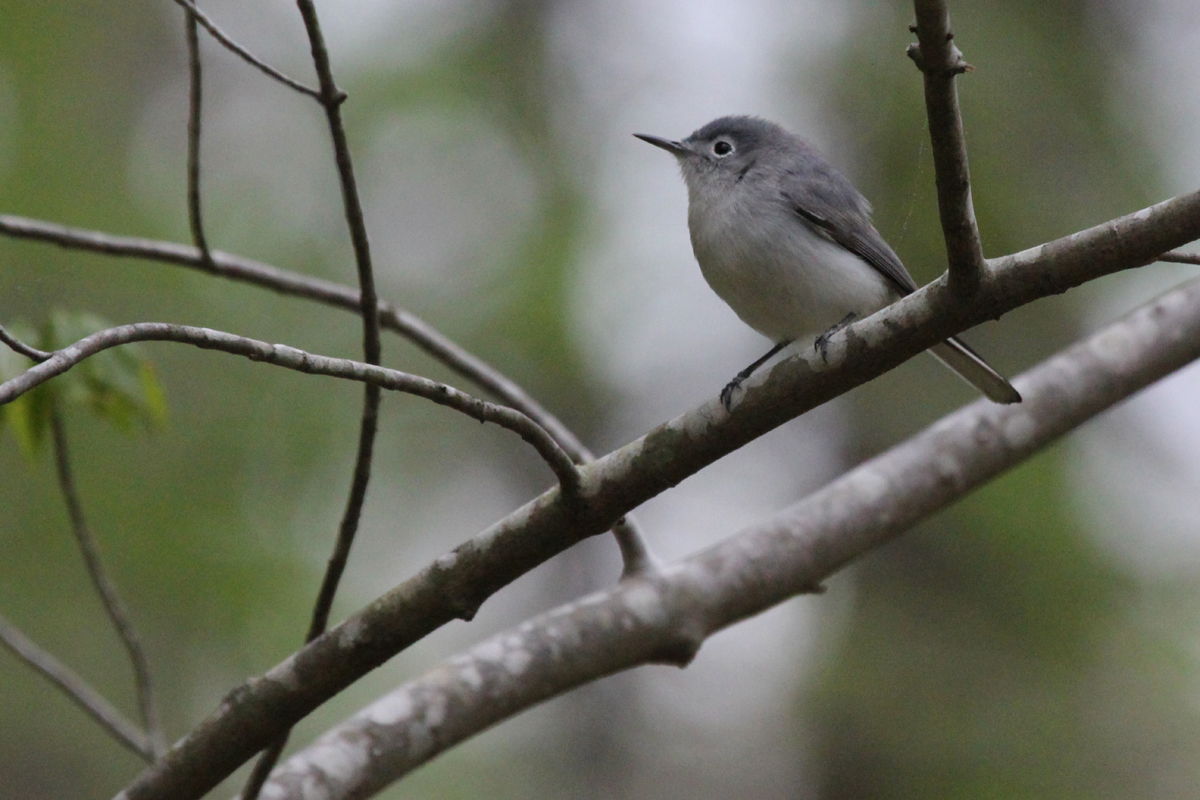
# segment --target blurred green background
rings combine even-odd
[[[1026,464],[830,582],[828,595],[797,600],[712,639],[689,670],[639,669],[553,701],[452,751],[384,794],[388,797],[848,797],[1194,797],[1197,783],[1199,574],[1200,382],[1185,374]],[[601,452],[708,398],[764,347],[705,287],[687,245],[684,189],[669,158],[629,137],[634,130],[677,137],[724,113],[761,113],[814,140],[874,203],[877,224],[921,283],[944,269],[919,75],[904,55],[912,9],[907,3],[452,0],[320,2],[339,82],[383,296],[423,316],[521,383]],[[170,405],[165,428],[131,436],[75,408],[66,415],[83,501],[107,564],[145,640],[172,740],[210,712],[228,688],[280,661],[300,643],[349,484],[362,390],[179,345],[147,344]],[[1185,0],[963,3],[950,4],[958,43],[976,70],[959,81],[980,227],[988,256],[1014,252],[1200,185],[1200,12]],[[181,9],[167,1],[0,3],[0,212],[149,238],[188,241],[184,198],[187,77]],[[258,74],[202,36],[205,70],[204,194],[210,244],[328,280],[355,280],[323,116],[316,105]],[[548,472],[517,438],[407,397],[385,397],[377,460],[361,533],[333,617],[352,611],[550,484]],[[677,558],[765,516],[973,398],[957,380],[924,357],[771,434],[649,504],[639,516],[661,554]],[[361,331],[354,316],[165,265],[88,255],[0,237],[0,323],[39,326],[55,311],[96,313],[115,323],[154,320],[207,326],[331,355],[358,356]],[[30,459],[0,427],[0,612],[135,715],[128,664],[91,591],[70,534],[47,447]],[[141,767],[41,678],[5,651],[0,654],[0,795],[6,798],[110,797]],[[292,739],[300,745],[379,694],[488,634],[617,577],[616,547],[599,537],[557,558],[492,599],[472,624],[451,624],[322,708]],[[1011,376],[1195,270],[1158,265],[1034,304],[968,335],[996,366]],[[301,22],[289,3],[212,1],[202,4],[234,38],[289,74],[313,84]],[[385,363],[472,389],[403,341],[385,335]],[[212,793],[230,797],[240,776]]]

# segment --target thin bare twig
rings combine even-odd
[[[457,411],[481,422],[491,422],[514,432],[536,449],[554,472],[567,495],[574,496],[579,487],[579,473],[572,460],[540,426],[516,410],[479,399],[446,385],[412,374],[355,361],[317,355],[283,345],[276,345],[211,329],[165,323],[145,322],[105,329],[55,352],[51,358],[0,385],[0,405],[7,403],[102,350],[136,341],[172,341],[225,352],[305,373],[327,376],[377,385],[384,389],[416,395]]]
[[[320,99],[325,110],[332,141],[346,219],[354,253],[360,293],[360,311],[363,327],[363,360],[368,364],[379,364],[381,359],[379,304],[376,292],[368,234],[357,188],[350,151],[340,113],[345,94],[336,87],[315,8],[309,0],[297,0],[310,42],[313,60],[320,87]],[[326,629],[330,610],[355,537],[369,480],[374,442],[377,429],[380,387],[368,384],[365,392],[358,453],[351,490],[338,535],[315,605],[305,641],[310,641]],[[243,794],[249,800],[257,796],[256,789]]]
[[[1200,253],[1169,252],[1163,254],[1158,257],[1157,261],[1200,265]]]
[[[133,669],[139,705],[154,758],[161,757],[167,748],[154,697],[153,684],[149,663],[139,637],[126,608],[102,563],[97,545],[87,523],[74,479],[69,454],[66,432],[60,412],[56,407],[51,414],[51,426],[59,486],[71,521],[71,527],[90,579],[129,656]]]
[[[1025,400],[1019,407],[978,400],[837,479],[795,505],[647,578],[632,580],[565,605],[494,636],[380,698],[288,760],[270,779],[270,796],[277,800],[302,800],[306,788],[320,786],[322,800],[363,800],[464,740],[551,697],[613,673],[648,663],[687,665],[706,637],[815,587],[854,560],[889,541],[1142,388],[1200,358],[1200,280],[1192,280],[1063,351],[1015,379]]]
[[[200,251],[204,260],[211,261],[211,256],[205,234],[202,218],[202,202],[200,184],[200,159],[202,108],[202,69],[199,45],[197,11],[188,8],[185,12],[186,38],[189,56],[189,71],[190,79],[189,94],[187,183],[187,200],[189,219],[193,242]]]
[[[829,361],[807,349],[786,359],[749,386],[736,414],[729,414],[715,397],[583,468],[581,491],[587,505],[567,504],[552,493],[536,498],[432,563],[271,670],[231,690],[217,709],[185,736],[160,763],[145,770],[118,796],[125,800],[192,800],[203,795],[286,729],[359,678],[452,619],[469,618],[490,595],[582,539],[607,531],[620,516],[786,421],[881,374],[940,341],[1036,299],[1062,293],[1095,278],[1147,264],[1162,253],[1200,238],[1200,194],[1199,190],[990,263],[991,278],[978,296],[963,301],[939,280],[831,337]]]
[[[310,0],[297,0],[297,6],[303,19],[320,88],[320,101],[326,112],[342,194],[344,210],[354,251],[360,290],[360,312],[362,317],[364,361],[369,364],[379,364],[381,360],[380,323],[369,241],[340,108],[347,96],[336,85],[316,10]],[[325,631],[328,617],[356,535],[369,481],[381,398],[380,387],[368,384],[365,389],[358,450],[351,489],[337,536],[314,606],[305,642],[309,642]],[[263,753],[248,779],[241,796],[245,800],[256,800],[262,786],[287,743],[286,733]]]
[[[965,137],[954,80],[957,75],[972,69],[954,44],[945,0],[915,0],[917,45],[909,46],[908,53],[923,73],[926,107],[934,161],[939,211],[946,245],[951,288],[966,295],[977,290],[985,272],[985,263],[972,201]]]
[[[381,354],[379,313],[368,234],[357,188],[349,146],[340,112],[345,95],[335,84],[326,47],[312,0],[297,0],[297,4],[304,21],[321,90],[320,99],[325,110],[332,141],[346,219],[354,252],[360,293],[359,309],[363,320],[364,348],[364,362],[378,365]]]
[[[262,61],[234,41],[212,22],[210,18],[196,6],[192,0],[174,0],[196,19],[219,43],[268,76],[301,93],[318,100],[322,99],[319,92],[291,78]]]
[[[240,800],[255,800],[259,795],[283,753],[290,737],[291,730],[288,729],[268,747],[261,752],[239,796]]]
[[[19,353],[36,362],[44,361],[51,357],[52,353],[40,350],[24,343],[11,334],[11,333],[0,324],[0,342],[2,342],[15,352]]]
[[[120,743],[148,762],[153,763],[156,755],[147,736],[83,679],[27,637],[12,623],[0,615],[0,640],[11,652],[49,680],[111,734]]]
[[[622,578],[643,576],[656,571],[660,568],[660,564],[649,549],[640,532],[630,516],[626,515],[614,524],[612,531],[620,549],[623,567]]]
[[[206,263],[197,248],[177,243],[115,235],[93,230],[75,228],[13,215],[0,215],[0,234],[46,242],[71,249],[175,264],[293,296],[356,312],[360,310],[360,294],[352,287],[286,270],[247,258],[214,250]],[[564,424],[511,379],[416,316],[385,301],[378,304],[381,326],[404,337],[455,372],[478,385],[495,398],[535,421],[578,463],[590,463],[595,456]],[[618,531],[627,569],[638,562],[636,554],[648,551],[631,518],[626,517],[626,524]],[[646,558],[641,563],[653,563]]]
[[[139,732],[85,683],[26,638],[14,639],[10,646],[27,661],[46,674],[94,716],[116,737],[150,761],[166,752],[166,744],[153,695],[152,680],[148,662],[135,629],[114,586],[105,573],[96,544],[87,525],[73,477],[61,414],[56,408],[50,417],[59,483],[72,525],[72,529],[89,575],[115,628],[129,655],[133,669],[139,704],[147,733]],[[25,345],[0,325],[0,339],[15,351],[39,363],[49,361],[54,354]]]
[[[302,298],[357,313],[361,307],[360,293],[350,286],[304,275],[240,256],[213,249],[211,262],[206,263],[199,249],[187,245],[76,228],[18,216],[0,214],[0,234],[54,244],[62,247],[117,257],[129,257],[173,264],[199,270],[217,276],[254,285],[286,295]],[[573,458],[580,461],[590,460],[592,455],[567,427],[519,386],[497,370],[444,335],[426,321],[385,301],[380,301],[378,307],[382,326],[406,338],[455,372],[480,386],[495,398],[520,411],[546,429]]]

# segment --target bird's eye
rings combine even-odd
[[[728,155],[733,152],[734,148],[730,142],[723,140],[719,140],[713,145],[712,150],[716,156],[721,157]]]

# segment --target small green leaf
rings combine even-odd
[[[83,406],[121,431],[132,433],[139,424],[149,428],[160,427],[166,420],[166,406],[164,394],[153,368],[139,343],[131,343],[106,350],[87,359],[56,380],[62,381],[60,395],[67,406]],[[111,325],[95,315],[83,313],[75,314],[55,313],[47,330],[47,349],[59,349]]]
[[[7,427],[11,430],[23,455],[28,459],[32,459],[36,452],[39,438],[39,434],[33,422],[32,413],[30,409],[32,398],[28,394],[22,396],[0,408],[0,421],[7,423]]]
[[[42,386],[0,407],[0,429],[6,426],[11,430],[24,456],[31,459],[35,454],[47,421],[40,416],[44,410],[46,403],[38,401],[45,397],[47,386]],[[34,362],[0,344],[0,382],[15,378],[33,366]],[[38,339],[36,331],[19,322],[6,326],[14,336],[24,342],[33,342]]]
[[[165,425],[167,417],[167,407],[165,393],[157,376],[157,371],[152,362],[142,361],[139,365],[139,374],[147,411],[156,425],[160,427]]]
[[[32,458],[43,440],[56,404],[63,408],[84,408],[124,432],[131,433],[140,425],[151,429],[163,427],[167,414],[165,395],[154,368],[136,342],[97,353],[61,375],[0,408],[0,421],[10,427],[23,453]],[[38,337],[26,327],[15,325],[10,328],[14,335],[46,351],[57,351],[111,325],[94,314],[57,312],[49,319]],[[31,367],[29,359],[0,347],[0,380],[15,377]]]

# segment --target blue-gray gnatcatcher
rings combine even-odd
[[[872,224],[868,201],[806,142],[766,119],[733,115],[712,121],[680,142],[638,133],[633,135],[676,156],[686,182],[689,199],[688,222],[694,254],[709,285],[748,325],[776,343],[774,348],[737,375],[721,392],[721,400],[729,410],[735,390],[755,369],[788,344],[803,337],[816,336],[815,346],[823,352],[828,335],[853,319],[867,316],[917,289],[912,277]],[[1019,392],[970,348],[954,337],[931,348],[930,352],[993,401],[1000,403],[1021,402]]]

